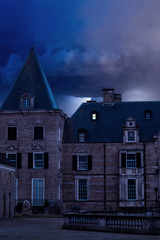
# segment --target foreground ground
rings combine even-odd
[[[130,239],[131,240],[140,239],[151,240],[160,239],[160,236],[137,235],[125,234],[110,233],[98,232],[80,231],[70,230],[66,230],[62,229],[63,219],[61,218],[16,218],[12,220],[10,220],[0,221],[0,240],[20,240],[18,239],[25,240],[74,240],[109,240],[126,240]]]

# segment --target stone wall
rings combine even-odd
[[[14,215],[15,195],[15,169],[12,167],[5,165],[0,164],[0,219],[3,219],[12,218]]]
[[[157,163],[148,164],[150,148],[152,148],[152,159],[156,158],[154,149],[151,143],[147,143],[147,147],[142,143],[78,143],[73,144],[63,144],[63,159],[62,163],[63,179],[63,193],[62,197],[63,201],[63,212],[72,210],[75,206],[79,206],[81,210],[98,211],[118,211],[123,209],[127,211],[131,209],[134,210],[140,210],[146,208],[146,203],[153,205],[152,208],[155,208],[155,198],[154,187],[150,191],[149,186],[154,185],[158,182],[158,177],[149,174],[155,167],[152,165]],[[81,170],[72,170],[72,155],[92,155],[92,169],[87,171]],[[131,154],[132,153],[140,155],[141,160],[140,167],[134,168],[124,168],[121,164],[121,153]],[[81,178],[88,179],[88,193],[87,200],[78,200],[77,195],[77,184],[76,180]],[[135,179],[136,183],[136,199],[128,200],[128,179]]]

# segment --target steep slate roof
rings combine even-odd
[[[139,127],[140,141],[153,141],[153,136],[158,134],[160,130],[160,102],[120,102],[113,105],[94,102],[89,102],[87,103],[83,103],[66,124],[65,128],[64,137],[64,143],[71,143],[78,142],[78,130],[82,128],[88,130],[88,138],[87,142],[123,142],[123,129],[126,119],[131,118],[135,119],[137,124]],[[146,121],[145,116],[145,111],[149,109],[152,113],[151,119]],[[99,114],[96,121],[91,120],[91,112],[95,111]]]
[[[11,163],[11,162],[8,161],[5,156],[1,153],[0,154],[0,164],[9,166],[13,167]]]
[[[4,102],[1,108],[3,110],[15,110],[19,109],[19,105],[20,97],[22,94],[27,93],[33,95],[35,98],[34,109],[42,110],[43,109],[58,109],[58,106],[55,100],[53,93],[51,89],[41,66],[33,48],[32,48],[26,61],[17,79],[14,84],[14,85],[5,101]]]

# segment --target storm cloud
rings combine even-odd
[[[103,88],[112,87],[118,92],[123,93],[123,100],[160,100],[160,96],[159,92],[160,86],[160,18],[159,12],[160,6],[160,0],[70,0],[32,0],[26,1],[16,0],[11,5],[11,1],[1,0],[0,13],[1,21],[0,30],[1,34],[0,41],[0,86],[4,91],[4,96],[14,81],[31,47],[35,46],[37,54],[41,62],[47,77],[62,108],[66,98],[72,109],[73,96],[79,99],[82,97],[86,98],[101,97]]]

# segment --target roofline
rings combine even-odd
[[[59,109],[50,109],[40,110],[42,109],[38,110],[37,109],[23,110],[16,110],[18,109],[14,110],[4,110],[0,109],[0,115],[5,113],[6,114],[23,114],[38,113],[55,113],[55,112],[59,113],[67,119],[68,119],[67,113],[66,115],[63,111],[64,110],[57,108]]]

